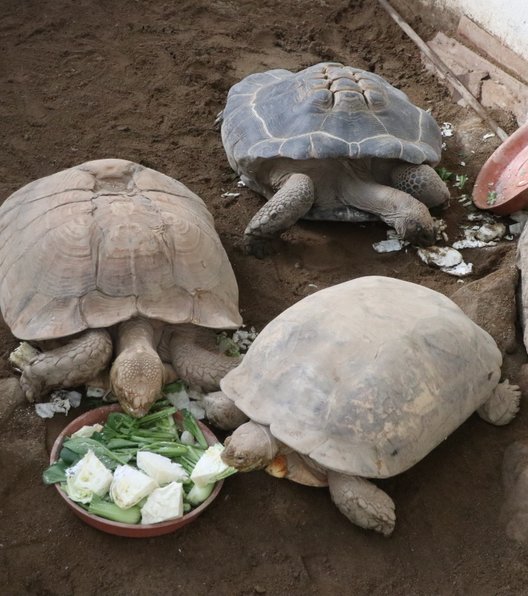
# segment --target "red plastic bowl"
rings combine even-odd
[[[147,538],[171,533],[192,522],[207,508],[218,495],[223,485],[223,479],[216,484],[210,496],[201,504],[180,518],[154,524],[143,525],[127,524],[107,520],[89,513],[73,501],[61,490],[59,484],[54,485],[59,495],[73,512],[86,523],[91,526],[107,533],[120,536],[136,538]],[[88,411],[77,418],[64,428],[55,441],[50,454],[50,464],[54,463],[59,459],[59,455],[64,439],[85,425],[92,425],[97,423],[104,424],[110,412],[122,411],[118,404],[101,407]],[[203,424],[199,422],[201,428],[207,441],[211,445],[218,442],[216,436]]]
[[[507,215],[522,209],[528,205],[528,123],[521,127],[504,142],[496,150],[484,164],[477,177],[473,191],[473,201],[478,208],[485,210],[490,210],[500,215]],[[495,193],[494,202],[488,201],[490,193]]]

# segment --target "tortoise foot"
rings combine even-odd
[[[244,238],[244,242],[243,246],[245,254],[261,259],[265,258],[274,254],[277,252],[277,248],[276,243],[273,238],[267,238],[250,234],[246,234]]]
[[[363,528],[375,531],[385,536],[389,536],[394,530],[396,519],[394,502],[387,494],[370,482],[360,477],[343,475],[335,472],[329,472],[328,479],[330,492],[332,499],[341,512],[353,523]]]

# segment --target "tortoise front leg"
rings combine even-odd
[[[445,183],[431,166],[423,164],[421,165],[401,164],[392,169],[391,178],[394,188],[398,189],[410,195],[419,200],[429,208],[436,207],[447,204],[450,198],[450,193]]]
[[[169,351],[171,363],[177,377],[192,385],[200,387],[205,392],[218,390],[220,381],[228,372],[240,363],[241,357],[230,357],[218,351],[214,330],[193,325],[179,325],[170,327]]]
[[[394,503],[388,495],[369,481],[363,478],[355,476],[349,476],[335,472],[328,471],[328,484],[332,499],[341,512],[353,523],[365,529],[373,530],[387,536],[393,532],[396,520]]]
[[[364,182],[356,181],[351,193],[350,202],[356,208],[375,214],[383,221],[394,228],[401,237],[411,243],[425,246],[433,244],[435,240],[433,220],[426,206],[409,194],[394,188],[373,182]]]
[[[230,431],[234,430],[249,420],[247,416],[236,406],[234,402],[230,399],[221,391],[215,391],[204,396],[203,404],[204,404],[206,417],[212,425],[220,429]]]
[[[24,344],[10,355],[11,362],[22,372],[20,384],[28,401],[33,401],[52,389],[73,387],[87,383],[101,372],[109,364],[112,354],[112,341],[107,329],[93,329],[84,332],[60,347],[42,352],[34,351],[29,353],[23,346],[29,346]]]
[[[271,252],[271,241],[293,225],[309,211],[315,201],[314,185],[310,177],[303,174],[292,174],[270,200],[259,210],[246,227],[244,240],[246,252],[258,258],[262,258]]]

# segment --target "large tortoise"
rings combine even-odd
[[[247,251],[261,257],[270,251],[271,239],[293,225],[299,218],[340,221],[364,221],[379,217],[410,242],[427,245],[434,243],[435,237],[432,220],[428,208],[444,204],[449,200],[449,191],[432,167],[439,162],[441,155],[441,132],[433,117],[410,102],[407,96],[378,75],[338,63],[321,63],[296,73],[280,69],[249,75],[230,89],[222,118],[221,136],[229,162],[245,184],[270,200],[251,220],[245,231],[245,243]]]
[[[111,388],[124,408],[135,416],[143,415],[160,394],[162,384],[176,376],[209,390],[218,388],[219,379],[239,361],[217,353],[213,328],[236,328],[242,323],[238,308],[238,288],[231,265],[214,227],[213,219],[202,200],[181,183],[161,173],[129,161],[114,159],[91,161],[32,182],[11,195],[0,208],[0,310],[15,337],[37,343],[44,352],[24,351],[13,358],[22,371],[21,384],[27,398],[33,400],[53,388],[74,386],[89,382],[107,368],[114,354],[110,377]]]
[[[242,471],[265,468],[271,474],[314,486],[328,485],[332,498],[342,513],[354,523],[389,536],[395,525],[394,502],[366,478],[385,478],[401,473],[420,461],[476,410],[485,421],[499,425],[508,423],[518,411],[520,390],[506,381],[500,384],[502,356],[491,336],[472,321],[446,296],[416,284],[385,277],[368,276],[318,291],[288,308],[263,329],[239,365],[221,380],[221,391],[208,395],[205,410],[210,421],[223,428],[239,426],[225,442],[224,461]]]

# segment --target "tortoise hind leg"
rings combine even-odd
[[[349,476],[335,472],[328,471],[328,484],[332,499],[340,511],[353,523],[363,528],[376,531],[387,537],[393,532],[396,520],[394,503],[388,495],[369,481],[357,476]]]
[[[446,185],[440,177],[432,167],[428,165],[416,165],[400,164],[392,169],[391,174],[392,186],[397,189],[409,194],[423,203],[429,208],[437,207],[441,205],[447,205],[450,197],[449,191]]]
[[[483,420],[490,423],[498,426],[505,425],[512,421],[518,412],[520,405],[521,391],[517,385],[512,385],[506,380],[497,385],[491,397],[478,409],[478,413]]]
[[[260,258],[264,257],[271,252],[271,241],[293,225],[309,211],[315,200],[314,185],[310,177],[303,174],[292,174],[275,194],[256,214],[249,223],[244,233],[244,242],[246,252]]]

